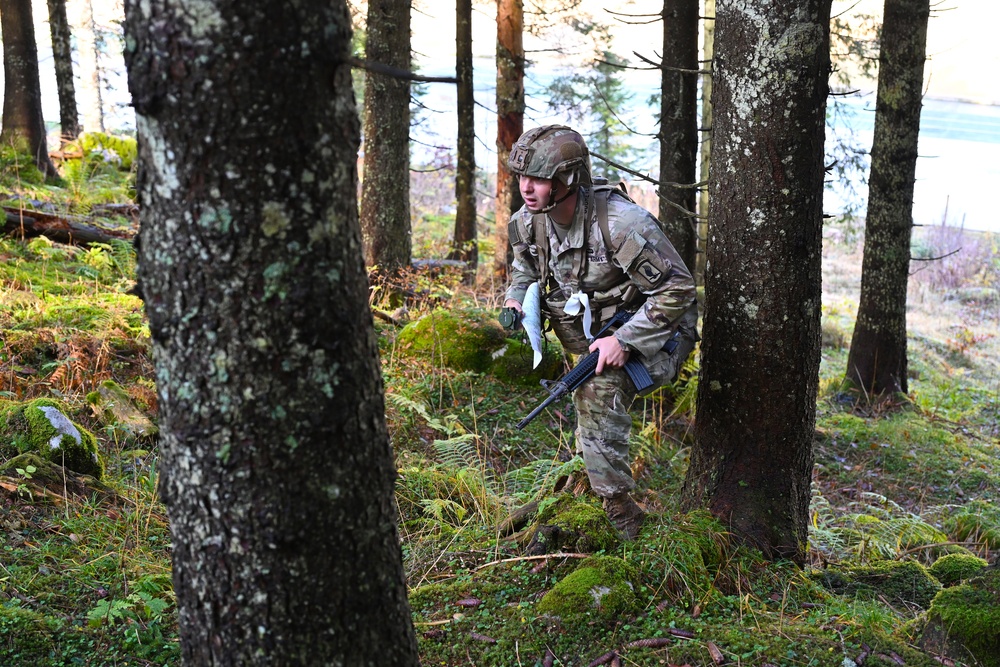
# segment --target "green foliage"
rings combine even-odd
[[[78,149],[83,155],[83,162],[93,162],[108,164],[125,171],[131,170],[137,156],[137,142],[134,137],[116,136],[100,132],[90,132],[82,135],[76,140],[65,147],[66,153]]]
[[[957,541],[965,541],[984,545],[991,549],[1000,549],[1000,509],[992,502],[977,499],[956,507],[943,508],[941,521],[945,530]]]
[[[38,170],[32,157],[27,152],[21,151],[9,145],[2,145],[0,149],[0,182],[11,183],[21,186],[42,185],[45,181],[44,175]]]

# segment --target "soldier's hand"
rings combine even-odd
[[[504,304],[504,307],[509,308],[513,308],[519,312],[523,314],[522,304],[518,301],[514,299],[507,299]]]
[[[598,350],[599,352],[598,362],[595,371],[599,376],[603,371],[605,367],[614,368],[620,368],[624,366],[629,357],[629,351],[624,349],[615,336],[607,336],[596,340],[588,347],[591,352]]]

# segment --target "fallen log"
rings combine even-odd
[[[26,238],[44,236],[59,243],[86,245],[94,243],[106,243],[116,240],[132,241],[136,233],[133,228],[108,228],[94,224],[88,220],[11,207],[1,207],[5,214],[2,231],[6,234]]]

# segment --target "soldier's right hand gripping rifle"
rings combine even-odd
[[[596,350],[587,355],[570,371],[557,381],[541,380],[542,385],[550,395],[515,426],[520,430],[524,428],[552,403],[573,392],[595,374],[600,352]],[[654,385],[653,381],[644,365],[630,356],[624,366],[638,393]],[[630,320],[633,313],[620,309],[598,332],[594,339],[607,335],[612,327],[619,327]]]

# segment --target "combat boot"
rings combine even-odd
[[[632,541],[638,536],[646,514],[627,492],[603,499],[603,507],[610,521],[618,530],[626,541]]]

